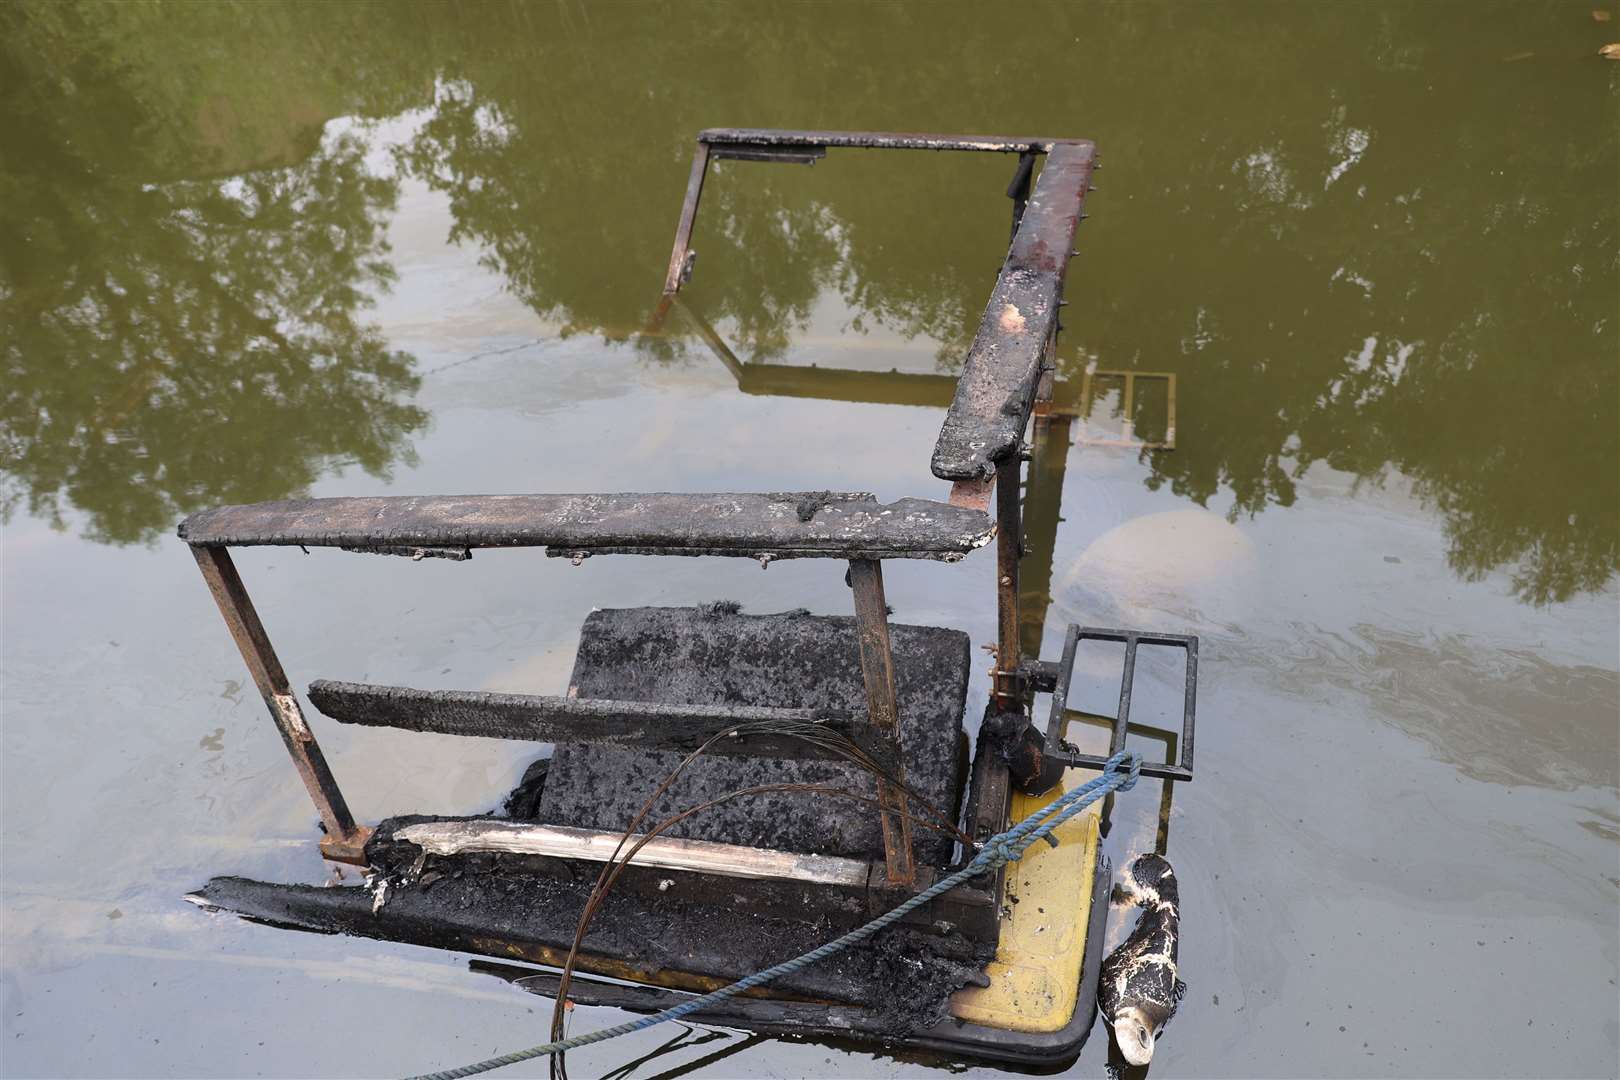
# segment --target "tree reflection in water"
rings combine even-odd
[[[143,64],[125,55],[175,27],[170,20],[124,27],[139,38],[121,52],[73,21],[75,9],[11,11],[4,45],[3,118],[6,152],[0,164],[0,296],[5,390],[0,391],[0,448],[6,517],[19,506],[62,527],[70,510],[84,517],[84,535],[105,542],[149,541],[199,505],[280,497],[299,492],[335,466],[355,465],[378,477],[409,452],[409,438],[428,418],[409,401],[419,384],[411,356],[389,348],[378,330],[361,319],[372,295],[393,280],[384,232],[398,181],[368,171],[359,138],[320,135],[319,119],[293,120],[270,140],[225,138],[223,152],[204,153],[212,111],[175,98],[198,88],[163,85],[160,49]],[[98,14],[118,22],[123,9],[103,7]],[[213,170],[224,179],[184,179]],[[251,160],[268,149],[271,165]]]
[[[1097,138],[1105,167],[1072,279],[1062,366],[1073,377],[1089,362],[1179,374],[1178,450],[1146,456],[1147,482],[1241,517],[1294,502],[1303,472],[1319,461],[1373,484],[1399,473],[1443,519],[1453,569],[1469,580],[1506,566],[1523,601],[1544,605],[1604,586],[1620,562],[1620,372],[1616,363],[1616,88],[1601,65],[1567,66],[1556,5],[1495,6],[1463,20],[1443,5],[1389,2],[1375,9],[1161,6],[1095,11],[1058,5],[1001,25],[993,58],[963,18],[921,18],[909,7],[692,19],[653,4],[595,9],[428,5],[402,20],[365,7],[236,9],[254,54],[328,56],[292,80],[330,116],[433,107],[396,156],[398,170],[449,197],[456,241],[475,246],[522,301],[569,332],[594,333],[667,361],[700,344],[637,335],[661,280],[695,130],[712,124],[745,123],[1078,134]],[[46,90],[55,69],[35,58],[24,80],[8,80],[6,126],[37,151],[4,160],[9,370],[5,414],[12,472],[33,506],[83,505],[106,538],[135,538],[197,501],[296,490],[337,459],[382,471],[421,423],[408,364],[356,321],[366,291],[386,281],[379,222],[393,195],[340,140],[241,187],[194,181],[147,186],[64,151],[68,133],[109,120]],[[814,168],[727,163],[710,178],[695,243],[704,310],[746,359],[782,358],[827,296],[843,307],[847,334],[873,326],[938,343],[940,370],[956,369],[986,298],[1006,234],[1008,158],[836,153]],[[1444,78],[1437,60],[1463,52],[1493,66],[1472,79]],[[151,29],[125,65],[161,65],[168,56]],[[365,40],[364,64],[341,62],[332,41]],[[97,243],[39,241],[45,230],[95,232]],[[258,465],[229,477],[216,468],[228,452]],[[1198,41],[1160,64],[1164,42]],[[58,18],[41,6],[12,21]]]

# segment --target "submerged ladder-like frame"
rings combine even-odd
[[[1034,414],[1039,435],[1053,391],[1052,361],[1067,266],[1096,161],[1094,144],[1082,140],[715,128],[700,133],[664,289],[665,308],[691,272],[690,238],[710,158],[806,163],[835,147],[1016,153],[1019,162],[1007,192],[1013,203],[1010,247],[955,390],[930,463],[934,476],[953,483],[948,503],[906,498],[885,506],[866,494],[542,495],[308,499],[221,508],[194,514],[180,528],[322,819],[325,856],[360,864],[370,830],[354,821],[229,554],[229,547],[267,545],[325,546],[381,554],[467,558],[475,547],[536,547],[573,560],[604,554],[842,559],[848,561],[867,704],[866,718],[801,716],[804,710],[693,707],[438,691],[317,681],[310,698],[334,720],[428,730],[534,739],[682,746],[752,717],[829,723],[898,768],[900,760],[894,672],[880,562],[893,557],[953,561],[996,538],[998,637],[993,705],[999,713],[1027,717],[1039,666],[1020,646],[1019,565],[1024,543],[1020,498],[1022,463],[1031,457],[1024,436]],[[888,886],[916,882],[903,790],[879,784]],[[980,840],[1005,827],[1009,771],[999,760],[976,764],[973,837]],[[753,752],[778,755],[783,748],[769,739],[755,743]],[[1047,158],[1036,181],[1035,161]]]

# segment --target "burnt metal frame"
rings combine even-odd
[[[363,848],[371,830],[355,821],[293,693],[285,673],[230,556],[224,546],[194,545],[191,549],[211,593],[319,813],[325,834],[320,844],[323,855],[334,861],[364,864]]]
[[[1128,644],[1182,644],[1188,651],[1187,708],[1181,755],[1176,766],[1146,766],[1148,775],[1190,779],[1197,639],[1072,627],[1063,665],[1026,657],[1022,641],[1038,656],[1046,602],[1035,596],[1020,610],[1019,562],[1032,542],[1049,550],[1055,521],[1031,521],[1035,536],[1026,538],[1021,501],[1022,463],[1032,462],[1029,486],[1061,484],[1070,418],[1078,414],[1071,401],[1054,402],[1054,350],[1067,262],[1096,160],[1092,143],[1074,140],[716,129],[701,134],[656,322],[662,318],[691,269],[690,237],[709,158],[813,164],[830,146],[1017,153],[1019,162],[1006,194],[1014,202],[1008,254],[961,377],[947,387],[928,386],[929,397],[950,389],[950,409],[933,456],[932,473],[952,483],[950,505],[988,513],[992,493],[996,498],[998,633],[993,712],[1020,720],[1026,733],[1041,738],[1027,719],[1036,691],[1067,689],[1079,635],[1114,635]],[[227,539],[193,545],[211,587],[331,833],[323,846],[329,857],[361,857],[366,831],[352,822],[224,549]],[[849,560],[871,721],[894,717],[893,663],[882,591],[880,559],[891,557],[955,557],[892,551]],[[1036,1062],[1073,1056],[1092,1024],[1089,1004],[1061,1032],[1032,1036],[948,1021],[913,1043]],[[1013,774],[1000,753],[975,755],[968,827],[978,841],[1005,827]],[[1106,904],[1094,890],[1080,1000],[1094,1000]],[[381,553],[467,557],[468,548],[371,538],[356,548]],[[897,884],[890,812],[883,814],[886,863],[869,865],[867,902]],[[984,890],[963,888],[935,903],[958,902],[968,918],[983,916],[1001,894],[1001,873]],[[593,553],[733,554],[745,552],[597,546]],[[1123,743],[1134,665],[1127,665],[1114,743]],[[1063,767],[1099,766],[1104,760],[1074,753],[1059,740]],[[548,705],[540,707],[545,723],[584,720]],[[701,710],[679,717],[688,736],[709,718]],[[846,1009],[832,1026],[860,1030],[860,1014]],[[1032,461],[1051,446],[1057,459],[1038,475]],[[815,1029],[814,1018],[793,1016],[781,1027]],[[749,1015],[746,1026],[771,1031],[770,1021]],[[1050,730],[1061,736],[1063,711],[1058,705]],[[908,829],[902,795],[897,805],[899,830]],[[1035,158],[1044,153],[1049,160],[1036,183]],[[925,885],[935,871],[920,866],[917,883]],[[579,559],[593,550],[549,551]],[[1099,852],[1097,876],[1106,877],[1106,861]],[[1022,441],[1033,419],[1032,441]],[[909,861],[908,837],[900,845]]]
[[[1102,769],[1110,757],[1125,748],[1134,683],[1136,656],[1139,646],[1180,648],[1186,653],[1182,726],[1175,763],[1143,763],[1142,775],[1177,781],[1192,780],[1198,665],[1198,640],[1196,636],[1150,633],[1069,625],[1062,656],[1057,669],[1042,754],[1048,760],[1067,766]],[[1081,754],[1063,741],[1064,715],[1079,643],[1086,640],[1118,642],[1126,645],[1117,715],[1113,719],[1108,756]]]
[[[309,725],[227,549],[231,545],[274,542],[260,538],[234,539],[192,540],[191,551],[317,809],[326,834],[320,843],[323,855],[333,861],[364,864],[364,846],[372,831],[355,821]],[[855,557],[848,560],[862,670],[868,696],[868,743],[874,743],[902,781],[895,679],[880,558]],[[916,878],[905,792],[894,784],[879,781],[878,788],[888,882],[891,886],[910,886]],[[803,720],[803,710],[754,710],[745,719],[756,719],[765,712],[782,713],[786,719]],[[206,535],[193,518],[182,524],[182,536],[194,531]],[[333,547],[353,536],[323,538]],[[758,751],[780,753],[781,747],[767,744]],[[583,727],[574,738],[587,739],[592,731]],[[752,556],[751,551],[707,553]],[[318,685],[317,694],[332,689],[332,684]],[[691,734],[690,723],[674,737]],[[504,546],[525,546],[507,537]],[[637,708],[637,703],[623,703],[627,709]],[[715,710],[704,710],[713,721]]]
[[[666,296],[676,294],[690,275],[693,261],[690,240],[710,160],[735,160],[808,164],[825,157],[828,147],[1019,153],[1021,163],[1008,194],[1015,199],[1013,229],[1017,227],[1027,202],[1034,155],[1076,141],[1036,137],[976,136],[911,133],[737,128],[713,128],[700,131],[663,290]]]
[[[1023,437],[1038,403],[1050,402],[1053,383],[1051,353],[1060,327],[1058,314],[1071,247],[1096,160],[1090,141],[1037,138],[712,128],[700,134],[663,291],[673,297],[690,271],[689,241],[710,157],[805,163],[821,158],[829,146],[1018,153],[1019,162],[1007,193],[1014,201],[1009,249],[947,414],[931,463],[934,475],[953,482],[950,504],[985,511],[996,488],[998,627],[995,708],[1023,717],[1031,700],[1019,642],[1018,563],[1024,552],[1020,500],[1021,466],[1027,452]],[[233,544],[302,542],[297,536],[234,537],[227,533],[189,538],[206,581],[314,801],[327,833],[321,847],[328,858],[361,862],[368,830],[354,821],[225,548]],[[880,565],[881,557],[930,557],[922,552],[848,552],[869,723],[897,740],[894,676]],[[460,556],[476,544],[431,528],[421,535],[403,535],[371,524],[314,541],[386,553]],[[883,783],[879,788],[887,867],[891,883],[909,882],[915,876],[903,792]],[[1006,817],[1006,769],[996,765],[979,795],[976,832]],[[761,554],[735,550],[604,545],[596,551],[656,554]],[[557,545],[554,539],[508,535],[495,546]],[[1049,160],[1036,181],[1034,158],[1043,153]],[[576,561],[591,552],[587,545],[572,553]]]

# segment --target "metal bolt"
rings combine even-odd
[[[1000,580],[1000,584],[1003,586],[1012,586],[1012,577],[1003,575]]]

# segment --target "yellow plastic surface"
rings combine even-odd
[[[966,1021],[1019,1032],[1050,1032],[1062,1029],[1072,1018],[1077,1001],[1095,878],[1101,799],[1056,830],[1059,847],[1037,842],[1021,860],[1006,866],[999,948],[995,959],[988,965],[989,987],[962,990],[952,997],[951,1014]],[[1031,797],[1013,792],[1010,821],[1017,822],[1059,797],[1057,788],[1042,797]],[[1096,775],[1085,770],[1067,770],[1063,790],[1082,784]]]

